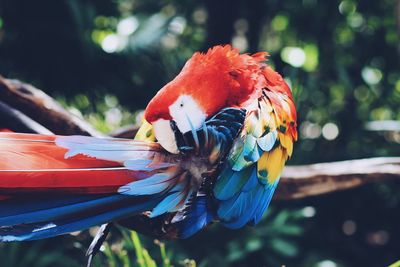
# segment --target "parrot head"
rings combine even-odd
[[[227,44],[226,46],[216,46],[208,50],[207,53],[195,53],[187,62],[176,78],[164,86],[149,103],[144,114],[146,121],[152,124],[155,136],[160,144],[167,150],[172,153],[178,153],[174,131],[177,128],[182,134],[200,128],[204,123],[206,119],[212,116],[225,107],[238,107],[251,97],[255,90],[257,82],[257,74],[260,70],[260,63],[265,60],[267,53],[258,53],[251,56],[246,54],[240,54],[238,50],[234,49]]]

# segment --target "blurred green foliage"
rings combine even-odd
[[[398,0],[371,1],[351,0],[328,1],[314,0],[257,0],[250,2],[242,0],[196,1],[156,0],[117,0],[113,1],[65,0],[53,1],[1,0],[0,5],[0,73],[8,77],[21,79],[34,84],[57,98],[74,113],[84,117],[103,132],[109,132],[124,125],[136,123],[138,113],[161,86],[174,77],[193,52],[221,43],[231,43],[244,52],[269,51],[271,65],[286,77],[293,90],[298,109],[300,139],[296,146],[292,164],[328,161],[377,156],[400,156],[400,73],[398,21]],[[139,266],[136,259],[147,259],[150,265],[155,262],[162,266],[163,259],[168,258],[175,266],[187,258],[194,259],[199,266],[301,266],[329,267],[334,266],[377,266],[388,265],[399,259],[400,221],[400,187],[397,182],[372,185],[349,191],[293,202],[275,202],[259,227],[231,231],[215,225],[189,240],[166,242],[168,257],[160,256],[160,247],[147,237],[140,237],[146,250],[135,251],[131,238],[114,232],[102,255],[96,259],[96,266]],[[2,266],[82,266],[85,261],[82,253],[91,240],[87,231],[77,237],[61,237],[49,240],[22,244],[1,244]]]
[[[124,237],[122,246],[114,246],[114,248],[107,245],[105,246],[104,253],[107,259],[107,263],[112,266],[134,266],[131,262],[132,258],[128,253],[128,251],[135,251],[136,264],[141,267],[153,267],[157,266],[156,261],[150,256],[148,251],[143,247],[138,235],[136,232],[132,231],[129,234],[127,230],[123,230],[123,237]],[[171,267],[170,260],[166,254],[165,245],[159,241],[155,244],[159,245],[160,249],[161,262],[159,266],[167,267]]]

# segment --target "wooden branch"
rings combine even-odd
[[[287,166],[284,171],[279,185],[275,194],[275,198],[283,200],[297,199],[349,189],[370,183],[387,181],[395,179],[400,179],[400,157],[383,157],[381,158],[374,158],[315,164],[299,166]]]
[[[34,133],[52,135],[53,133],[49,130],[35,121],[30,118],[21,112],[13,108],[1,101],[0,102],[0,128],[12,129],[13,131],[17,132],[30,133]]]
[[[134,126],[129,126],[123,127],[112,132],[109,135],[113,137],[120,138],[125,138],[130,139],[134,137],[139,129],[140,128],[136,125],[132,125]]]
[[[102,136],[102,134],[95,130],[92,126],[82,119],[69,112],[53,99],[42,91],[33,87],[32,85],[26,84],[19,81],[6,79],[0,76],[0,100],[14,109],[18,110],[38,123],[44,126],[55,134],[60,134],[69,135],[76,134],[98,136]]]

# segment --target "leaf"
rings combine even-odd
[[[289,241],[279,238],[275,238],[272,242],[271,244],[272,248],[276,250],[276,252],[286,257],[294,257],[298,255],[299,251],[296,245]]]

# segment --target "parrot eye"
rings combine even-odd
[[[183,107],[184,105],[182,101],[180,104],[180,107]]]

